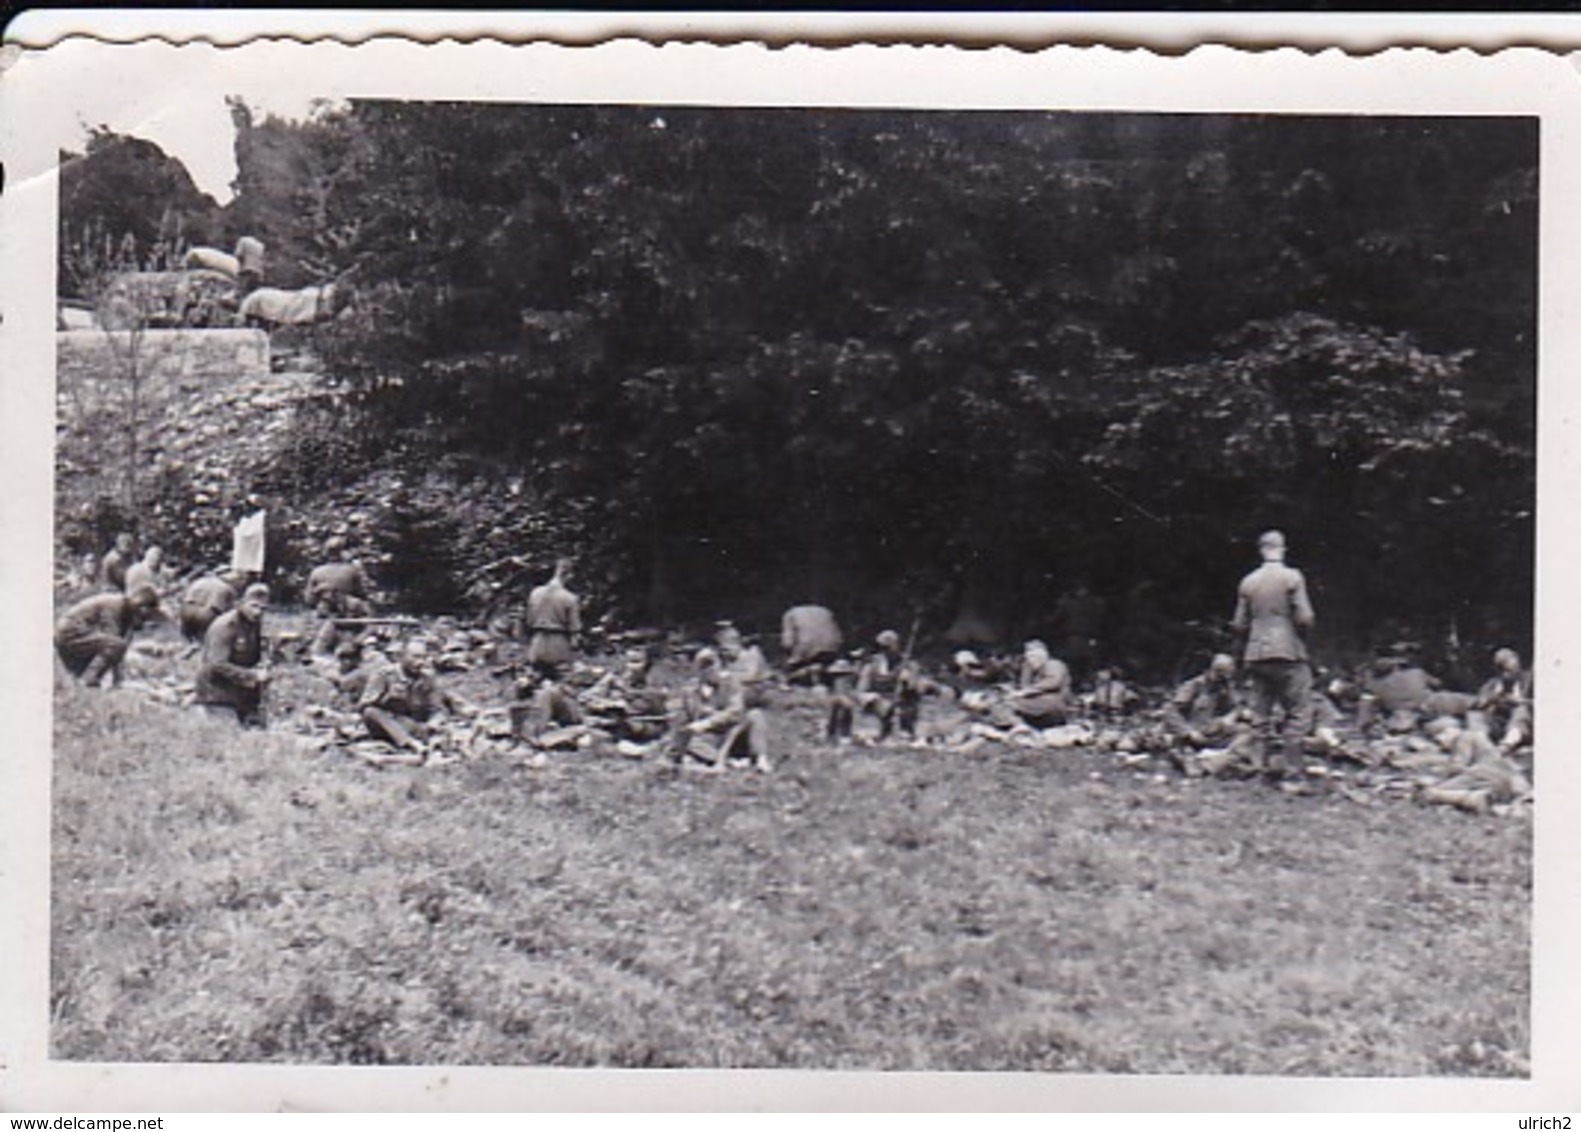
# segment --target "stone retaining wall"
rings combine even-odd
[[[197,384],[225,384],[266,379],[270,371],[270,347],[268,333],[255,329],[228,328],[224,329],[152,329],[138,332],[137,348],[139,361],[146,381],[169,387]],[[126,372],[133,331],[77,330],[57,332],[57,376],[59,384],[107,379]]]

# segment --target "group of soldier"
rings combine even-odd
[[[1430,775],[1420,792],[1426,799],[1476,810],[1529,797],[1532,787],[1513,755],[1531,750],[1532,680],[1514,650],[1498,649],[1493,676],[1475,693],[1445,692],[1402,644],[1352,678],[1316,683],[1305,640],[1315,618],[1303,573],[1285,562],[1285,537],[1271,530],[1257,540],[1262,563],[1240,582],[1232,626],[1243,642],[1241,660],[1225,652],[1153,705],[1114,668],[1099,668],[1079,692],[1069,666],[1039,640],[1029,640],[1013,661],[958,650],[941,671],[929,671],[914,654],[916,624],[905,641],[893,628],[878,632],[872,649],[848,649],[835,613],[820,604],[797,605],[784,613],[779,629],[786,660],[778,673],[732,623],[720,623],[713,643],[690,651],[688,672],[661,687],[653,680],[654,650],[628,647],[607,670],[580,661],[581,612],[565,560],[526,600],[524,661],[514,669],[509,733],[542,748],[609,743],[628,755],[662,754],[683,765],[772,767],[775,689],[805,687],[824,708],[823,738],[831,746],[878,742],[971,753],[989,742],[1045,747],[1104,741],[1139,757],[1164,755],[1188,775],[1260,774],[1286,780],[1313,754]],[[417,636],[386,648],[372,626],[416,621],[375,616],[375,595],[365,570],[333,539],[325,551],[334,559],[310,572],[304,596],[319,618],[307,659],[334,688],[343,721],[412,762],[424,762],[441,746],[444,721],[478,715],[479,708],[441,684],[427,640]],[[255,579],[216,573],[191,580],[181,593],[175,620],[199,653],[193,700],[210,712],[260,727],[271,674],[261,627],[270,591]],[[64,666],[86,683],[118,682],[133,630],[161,609],[162,556],[156,546],[137,559],[132,538],[123,534],[99,564],[98,592],[70,606],[57,622],[56,647]]]

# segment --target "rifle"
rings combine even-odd
[[[404,627],[417,627],[421,626],[421,621],[416,618],[408,616],[370,616],[368,617],[334,617],[330,618],[337,628],[347,629],[377,625],[396,625]]]
[[[905,646],[901,656],[901,665],[910,662],[920,627],[922,615],[920,611],[914,615]]]
[[[897,689],[908,684],[915,686],[920,685],[920,672],[913,678],[907,678],[906,673],[911,662],[922,616],[920,609],[914,616],[903,651],[896,669]]]

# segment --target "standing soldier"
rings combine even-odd
[[[553,574],[548,582],[533,589],[528,598],[527,620],[531,635],[526,659],[540,677],[556,681],[573,660],[581,629],[579,599],[566,585],[571,569],[570,562],[563,558],[558,560]]]
[[[71,607],[57,622],[55,633],[56,651],[66,668],[90,687],[98,685],[107,673],[113,684],[120,684],[122,666],[133,631],[159,603],[157,593],[150,587],[141,587],[130,595],[103,593],[86,598]]]
[[[206,631],[196,686],[196,701],[211,714],[231,717],[246,727],[263,727],[262,699],[271,675],[262,662],[262,618],[269,600],[268,586],[256,583],[246,588],[237,607],[217,617]]]
[[[1303,573],[1285,563],[1286,541],[1281,532],[1272,529],[1259,537],[1258,548],[1264,562],[1241,580],[1232,627],[1246,638],[1244,661],[1253,691],[1253,703],[1265,761],[1275,736],[1274,711],[1281,708],[1284,715],[1282,748],[1294,747],[1311,732],[1312,677],[1303,635],[1315,621]]]

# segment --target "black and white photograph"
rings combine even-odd
[[[1564,648],[1538,624],[1540,398],[1549,127],[1539,106],[1300,106],[1038,99],[687,97],[686,86],[516,93],[234,80],[211,69],[175,115],[75,116],[49,181],[50,354],[48,585],[48,638],[28,653],[43,691],[48,950],[41,1026],[50,1063],[835,1071],[1531,1083],[1534,1072],[1535,831],[1557,757],[1536,700]],[[1460,63],[1499,91],[1497,59]]]

